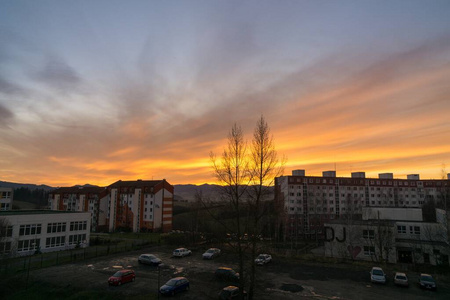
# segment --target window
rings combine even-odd
[[[371,246],[364,246],[364,255],[366,256],[370,256],[375,254],[375,247]]]
[[[75,235],[70,235],[69,238],[69,245],[72,245],[80,243],[86,240],[86,234],[79,234]]]
[[[17,250],[18,252],[39,249],[40,245],[40,239],[31,239],[29,240],[21,240],[18,242],[18,246]]]
[[[7,226],[5,229],[5,236],[8,237],[12,237],[13,226]],[[0,251],[1,253],[1,248]]]
[[[46,246],[44,247],[48,248],[64,246],[65,244],[65,236],[58,236],[56,237],[46,238]]]
[[[87,221],[73,221],[75,222],[70,222],[70,231],[86,230],[87,228]]]
[[[41,224],[31,224],[27,225],[20,225],[20,229],[19,234],[21,236],[32,235],[41,234]]]
[[[374,239],[374,230],[363,230],[363,238],[368,239]]]
[[[66,232],[66,223],[61,222],[59,223],[49,223],[47,226],[47,233],[64,232]]]
[[[397,228],[397,232],[400,234],[406,234],[406,226],[402,225],[398,225]]]
[[[9,242],[1,242],[0,245],[0,254],[9,254],[11,251],[11,244],[13,243]]]
[[[420,227],[418,226],[410,226],[410,234],[420,235]]]

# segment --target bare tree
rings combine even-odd
[[[221,197],[228,202],[234,212],[235,230],[237,237],[235,244],[239,258],[239,268],[240,278],[239,287],[242,295],[245,285],[246,265],[250,266],[248,299],[253,299],[255,283],[255,275],[256,271],[254,261],[256,257],[259,238],[262,230],[261,220],[269,213],[270,205],[266,205],[266,200],[271,200],[272,193],[275,177],[282,175],[284,160],[279,161],[269,126],[262,115],[256,125],[253,135],[251,146],[247,147],[241,127],[236,124],[233,125],[228,137],[227,145],[219,160],[212,152],[210,155],[215,175],[221,186]],[[251,254],[248,261],[245,251],[249,245]],[[222,225],[230,227],[222,222]],[[243,233],[249,233],[244,237]]]
[[[210,153],[213,168],[217,179],[221,185],[220,196],[229,203],[235,214],[235,232],[237,236],[236,245],[238,254],[240,279],[239,280],[239,288],[242,296],[245,286],[244,257],[244,246],[241,237],[243,236],[242,228],[243,222],[241,214],[241,207],[244,203],[246,194],[249,184],[252,180],[252,176],[247,156],[247,147],[241,127],[236,124],[234,124],[228,136],[227,144],[220,159],[217,159],[214,153]]]
[[[344,211],[340,216],[346,226],[347,230],[346,235],[346,241],[344,250],[347,255],[353,260],[355,259],[354,250],[360,245],[361,237],[361,233],[357,224],[357,220],[361,219],[361,212],[360,214],[361,206],[361,202],[354,197],[348,193],[344,201],[345,206],[341,206],[341,210]]]
[[[278,157],[272,135],[271,135],[269,126],[262,115],[257,123],[253,134],[250,163],[249,162],[250,172],[251,184],[248,190],[248,196],[249,212],[251,212],[252,225],[250,234],[251,240],[251,269],[250,276],[249,299],[253,299],[255,280],[255,262],[258,238],[261,232],[260,221],[264,215],[268,213],[265,209],[267,206],[262,205],[262,202],[269,199],[272,194],[271,188],[274,184],[275,178],[283,174],[285,158],[280,161]]]

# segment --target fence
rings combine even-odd
[[[150,245],[151,243],[147,241],[143,243],[126,243],[110,245],[95,246],[91,247],[60,251],[46,253],[28,256],[19,257],[4,259],[0,260],[0,274],[6,275],[9,274],[16,274],[32,270],[69,263],[72,263],[101,256],[105,256],[128,251],[141,249]]]

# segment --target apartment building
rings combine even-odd
[[[12,188],[0,187],[0,211],[2,211],[11,210],[12,208],[13,193],[13,189]]]
[[[56,251],[74,248],[77,246],[89,245],[90,233],[90,213],[86,212],[52,211],[50,210],[12,210],[0,212],[0,217],[2,229],[2,236],[0,242],[0,256],[31,255],[37,251],[44,252]]]
[[[85,212],[89,212],[91,215],[91,230],[95,232],[100,230],[106,226],[107,196],[107,189],[103,187],[91,186],[75,186],[71,187],[61,187],[54,190],[49,194],[48,205],[49,209],[62,211]]]
[[[70,211],[83,211],[91,213],[91,225],[92,231],[107,231],[111,232],[119,230],[136,232],[145,231],[158,231],[167,232],[172,229],[173,186],[164,179],[162,180],[147,180],[125,181],[120,180],[106,187],[63,187],[55,190],[49,194],[49,208],[53,210]]]
[[[323,223],[351,214],[361,214],[363,207],[420,208],[427,201],[433,200],[438,201],[449,198],[450,186],[450,173],[447,179],[439,180],[421,180],[418,174],[407,175],[407,179],[394,179],[392,173],[379,174],[379,178],[365,178],[365,172],[353,172],[350,177],[336,177],[336,171],[325,171],[322,176],[305,176],[305,170],[293,170],[292,175],[275,178],[275,202],[282,212],[279,221],[284,237],[295,238],[323,239]]]
[[[448,232],[448,216],[444,210],[436,209],[436,222],[424,222],[422,215],[422,210],[418,208],[369,208],[365,207],[360,219],[345,219],[333,220],[324,224],[325,240],[324,244],[325,256],[381,262],[386,261],[392,263],[409,263],[439,265],[449,265],[450,246]]]
[[[108,211],[107,218],[108,228],[110,232],[122,229],[130,229],[134,232],[147,231],[154,231],[168,232],[172,230],[172,214],[174,191],[174,187],[164,180],[156,180],[118,181],[108,186]]]

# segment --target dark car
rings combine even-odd
[[[160,287],[159,292],[164,295],[175,295],[176,293],[189,290],[190,284],[189,286],[189,281],[184,277],[177,277],[171,279],[164,284],[164,285]]]
[[[434,279],[431,275],[422,273],[419,277],[419,284],[420,288],[425,289],[435,290],[438,288]]]
[[[111,285],[120,285],[124,283],[129,282],[135,281],[135,272],[132,270],[122,270],[118,271],[112,276],[108,279],[108,284]]]
[[[216,278],[224,280],[235,281],[239,281],[239,273],[235,272],[233,269],[225,267],[219,267],[215,272],[215,274]]]
[[[224,288],[223,288],[221,292],[219,294],[219,299],[221,300],[238,299],[239,297],[239,288],[235,286],[228,286]],[[244,290],[243,293],[244,299],[248,298],[247,297],[247,294]]]

